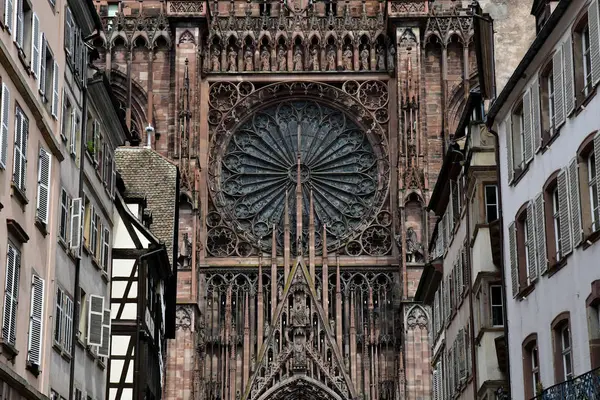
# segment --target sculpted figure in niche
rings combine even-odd
[[[336,68],[336,59],[335,50],[333,46],[329,46],[327,52],[327,68],[326,66],[327,71],[334,71]]]
[[[369,70],[369,51],[366,46],[363,48],[360,53],[360,69],[363,70]]]
[[[287,53],[285,49],[281,47],[280,47],[278,51],[277,57],[278,71],[286,71],[287,69]]]
[[[294,71],[302,71],[303,69],[303,60],[302,62],[303,55],[300,46],[296,46],[293,58],[293,67]]]
[[[406,252],[407,262],[422,262],[424,253],[423,250],[423,245],[418,240],[417,235],[413,227],[408,227],[406,235]]]
[[[395,47],[393,46],[389,46],[387,63],[388,65],[388,70],[393,70],[394,68],[394,57],[396,53],[395,51]]]
[[[309,69],[313,70],[314,71],[319,71],[319,59],[317,46],[313,46],[311,50],[310,58],[310,62]]]
[[[229,48],[228,57],[228,71],[231,72],[236,72],[237,70],[237,65],[236,67],[237,61],[237,51],[232,47]]]
[[[385,70],[385,51],[383,47],[384,46],[378,46],[376,50],[377,58],[377,70]]]
[[[254,70],[253,63],[253,52],[251,48],[247,48],[244,55],[244,67],[245,71],[252,71]]]
[[[344,69],[349,71],[353,70],[353,61],[352,63],[353,53],[350,47],[351,46],[346,46],[343,53],[342,57],[343,61],[343,65]]]
[[[212,52],[211,59],[211,67],[212,71],[220,71],[220,55],[221,53],[219,49],[215,47]]]
[[[261,53],[260,60],[261,58],[261,70],[264,71],[269,71],[270,69],[270,53],[266,47],[264,47]]]

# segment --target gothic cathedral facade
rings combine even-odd
[[[427,207],[447,144],[451,141],[471,87],[477,83],[470,0],[350,0],[328,1],[298,0],[125,0],[118,2],[96,0],[97,8],[106,30],[95,44],[99,54],[97,67],[105,69],[129,127],[142,143],[147,143],[180,167],[178,290],[176,339],[169,344],[164,398],[188,400],[349,399],[388,400],[431,399],[430,310],[412,301],[427,254],[433,223]]]

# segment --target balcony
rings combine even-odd
[[[600,368],[597,368],[575,378],[553,386],[546,389],[540,394],[531,400],[585,400],[600,399]]]

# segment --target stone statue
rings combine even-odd
[[[363,70],[369,70],[369,50],[365,47],[364,46],[360,53],[360,69]]]
[[[254,70],[253,63],[253,52],[251,48],[247,48],[244,55],[244,70],[247,71],[252,71]]]
[[[393,70],[394,68],[394,58],[396,53],[395,50],[395,46],[389,46],[388,55],[387,60],[388,70]]]
[[[211,67],[212,71],[220,71],[220,56],[221,52],[219,48],[215,47],[212,52],[211,59],[210,57],[211,63]]]
[[[330,46],[327,51],[327,63],[326,70],[329,71],[334,71],[336,68],[336,59],[335,48],[332,46]]]
[[[231,72],[236,72],[237,70],[237,51],[232,47],[229,48],[228,57],[228,71]]]
[[[406,235],[406,252],[407,262],[423,262],[423,245],[418,240],[417,235],[413,227],[408,227]]]
[[[319,59],[318,50],[316,46],[313,46],[311,50],[311,55],[309,64],[309,68],[314,71],[319,71]]]
[[[287,69],[287,52],[284,48],[280,47],[278,51],[277,57],[278,71],[286,71]]]
[[[303,55],[300,46],[296,46],[293,58],[293,70],[296,71],[302,71],[303,69],[303,60],[302,62]]]
[[[386,69],[385,66],[385,54],[383,46],[378,46],[376,50],[377,58],[377,70],[378,70],[382,71]]]
[[[353,64],[352,60],[353,56],[353,53],[350,47],[351,46],[346,46],[343,53],[342,57],[343,61],[343,67],[345,70],[352,71],[353,69]]]
[[[260,58],[261,60],[261,70],[264,71],[269,71],[270,69],[270,53],[267,48],[263,48]]]

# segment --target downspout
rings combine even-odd
[[[477,367],[477,360],[475,342],[473,295],[473,286],[471,280],[472,275],[471,238],[471,216],[469,203],[466,203],[466,227],[467,247],[466,251],[467,259],[467,269],[469,272],[469,314],[470,312],[469,321],[469,331],[470,339],[472,372],[474,391],[473,390],[474,400],[478,400]]]
[[[494,136],[496,141],[495,150],[496,173],[498,196],[498,201],[499,213],[498,217],[500,240],[500,258],[501,286],[502,294],[504,303],[506,306],[506,298],[507,300],[506,289],[507,285],[505,271],[503,229],[503,210],[502,199],[501,178],[499,148],[499,138],[498,133],[488,126],[488,131]],[[505,306],[503,311],[504,334],[505,342],[507,347],[506,352],[506,359],[507,363],[506,372],[507,391],[511,394],[511,375],[510,371],[511,365],[510,361],[509,336],[509,330],[507,312],[507,307]]]

